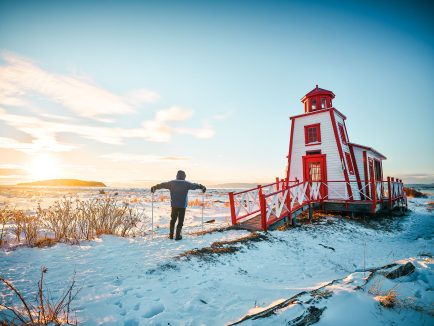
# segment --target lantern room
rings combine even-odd
[[[330,108],[332,107],[332,100],[335,96],[334,92],[320,88],[316,84],[316,88],[315,88],[304,96],[301,101],[304,105],[305,113],[309,113],[315,111]]]

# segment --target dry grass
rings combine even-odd
[[[36,296],[33,303],[26,299],[22,293],[14,286],[12,281],[6,279],[0,275],[0,281],[13,295],[17,297],[20,304],[12,306],[0,300],[0,316],[1,318],[0,325],[77,325],[77,319],[71,317],[71,303],[76,297],[79,291],[75,289],[75,274],[70,284],[57,301],[53,301],[48,290],[45,289],[44,277],[47,272],[47,268],[41,267],[41,275],[37,287]]]
[[[420,198],[426,198],[427,196],[427,195],[413,188],[408,188],[404,187],[404,190],[407,196],[407,197]]]
[[[232,254],[238,251],[242,248],[240,244],[248,246],[252,243],[266,240],[270,239],[268,237],[262,234],[258,233],[253,233],[246,236],[237,239],[225,241],[219,241],[212,243],[209,247],[205,247],[198,249],[192,249],[180,254],[175,258],[185,258],[189,259],[193,257],[199,258],[208,261],[212,261],[218,256],[224,254]]]
[[[388,308],[392,308],[396,305],[398,298],[397,300],[397,295],[396,291],[392,290],[389,290],[388,292],[383,295],[378,295],[373,298],[380,303],[383,307]]]
[[[123,202],[114,196],[107,195],[96,199],[83,200],[77,199],[67,198],[57,201],[52,205],[44,209],[38,206],[36,210],[36,214],[26,214],[23,210],[1,208],[0,213],[0,246],[2,243],[4,225],[9,222],[14,225],[13,231],[15,235],[17,242],[23,241],[26,245],[39,247],[50,246],[57,242],[71,243],[75,244],[82,240],[91,240],[105,234],[115,235],[124,237],[129,236],[133,236],[140,232],[138,227],[139,223],[145,219],[144,211],[139,211],[135,208],[130,207],[128,202]]]
[[[9,221],[10,216],[9,209],[7,205],[6,205],[1,208],[0,209],[0,247],[3,243],[3,239],[5,227],[6,225]]]
[[[375,300],[380,303],[383,307],[388,308],[392,308],[396,305],[401,303],[401,302],[398,297],[396,290],[397,285],[390,289],[386,291],[382,290],[382,282],[381,280],[377,280],[377,281],[373,283],[368,292],[369,293],[374,296],[374,300]]]

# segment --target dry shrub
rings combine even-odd
[[[1,208],[0,209],[0,247],[3,243],[3,239],[5,227],[8,222],[9,222],[10,214],[10,210],[9,210],[7,205],[6,205]]]
[[[16,237],[19,243],[21,240],[21,234],[23,231],[25,224],[25,220],[26,216],[22,210],[12,210],[11,209],[10,214],[11,219],[15,226],[14,231]]]
[[[392,289],[383,295],[378,295],[374,297],[375,300],[379,302],[382,306],[388,308],[392,308],[396,305],[397,301],[397,292]]]
[[[34,216],[25,214],[22,210],[10,210],[10,217],[15,226],[15,235],[19,243],[21,240],[21,235],[24,234],[24,240],[27,245],[33,246],[38,236],[38,231],[40,227],[40,221],[38,216]]]
[[[43,209],[38,205],[37,214],[41,220],[46,228],[53,232],[56,241],[66,240],[72,236],[75,232],[74,231],[76,228],[76,210],[72,199],[63,198],[61,201],[57,201],[51,206],[47,209]]]
[[[202,201],[202,199],[196,198],[194,200],[188,201],[188,206],[193,207],[203,207],[201,206],[207,207],[211,207],[212,205],[213,204],[209,201]]]
[[[56,244],[57,242],[55,239],[46,237],[42,237],[44,238],[38,238],[33,245],[35,247],[41,248],[46,247],[50,247]]]
[[[90,240],[104,234],[127,236],[135,229],[143,217],[143,211],[139,212],[135,209],[129,207],[129,203],[122,202],[115,197],[107,195],[101,198],[82,200],[76,199],[75,201],[65,198],[46,209],[38,208],[38,214],[47,229],[53,232],[57,241],[62,241],[67,242],[83,240]]]
[[[413,188],[408,188],[404,187],[403,191],[404,190],[407,196],[407,197],[422,198],[426,198],[427,196],[427,195]]]
[[[15,224],[14,232],[18,242],[21,242],[21,238],[24,234],[24,241],[27,245],[40,247],[52,245],[57,242],[77,243],[81,240],[90,240],[105,234],[115,235],[124,237],[134,235],[135,231],[140,232],[138,225],[144,218],[143,210],[139,212],[137,209],[129,207],[129,203],[123,202],[115,197],[107,195],[101,198],[85,200],[64,198],[45,209],[38,206],[36,210],[36,215],[30,215],[26,214],[21,210],[7,210],[8,220]],[[42,231],[52,233],[51,237],[38,238],[38,234]],[[3,217],[0,221],[1,228],[3,221]],[[0,229],[0,235],[3,236],[3,231]],[[0,212],[0,217],[4,216],[1,210]]]
[[[382,281],[380,280],[375,281],[368,291],[371,295],[374,295],[374,299],[380,303],[383,307],[388,308],[393,308],[396,304],[400,303],[400,300],[398,299],[396,289],[397,285],[390,289],[386,291],[381,290],[382,285]]]
[[[0,325],[77,325],[77,319],[71,317],[71,303],[76,297],[79,291],[75,289],[75,273],[69,286],[55,303],[51,297],[49,291],[45,289],[44,277],[47,272],[47,268],[41,267],[41,275],[38,283],[37,294],[34,303],[28,301],[18,289],[14,286],[12,281],[6,279],[0,275],[0,282],[15,296],[19,299],[20,305],[10,305],[3,301],[0,301],[0,316],[2,319]]]

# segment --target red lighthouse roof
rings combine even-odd
[[[327,95],[334,99],[335,95],[332,91],[317,87],[319,86],[317,84],[316,87],[305,95],[301,100],[303,103],[310,97],[322,95]]]
[[[329,108],[333,107],[332,101],[335,96],[333,92],[325,89],[319,88],[317,84],[316,87],[305,95],[301,100],[304,105],[305,113],[309,113],[315,111]]]

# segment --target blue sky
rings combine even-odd
[[[44,176],[98,179],[111,184],[144,184],[149,180],[170,179],[180,167],[186,170],[188,178],[213,183],[233,181],[262,182],[284,174],[290,129],[289,116],[304,112],[299,99],[317,84],[336,93],[334,106],[347,116],[347,127],[351,141],[374,147],[389,158],[384,164],[385,174],[402,177],[406,182],[434,182],[433,110],[434,96],[434,42],[432,6],[424,2],[412,1],[376,2],[370,1],[22,1],[0,1],[0,129],[0,183],[12,183]]]

